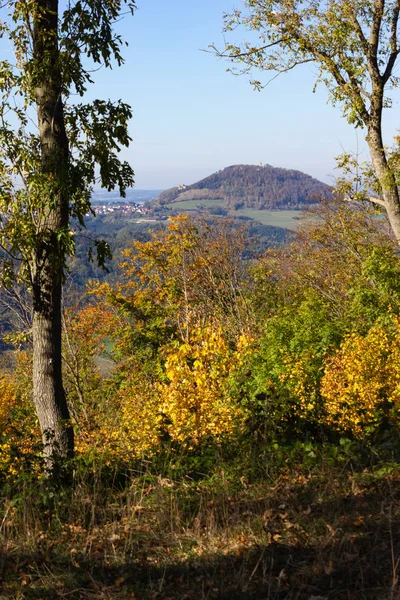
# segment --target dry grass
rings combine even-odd
[[[128,490],[111,493],[86,484],[76,485],[69,495],[45,509],[34,494],[27,495],[19,507],[4,499],[0,527],[2,551],[0,562],[0,598],[51,600],[61,598],[98,600],[139,598],[144,600],[283,599],[287,600],[358,599],[394,600],[400,598],[400,475],[396,473],[379,477],[367,472],[357,475],[338,472],[331,468],[324,473],[314,474],[291,473],[275,481],[246,486],[234,495],[222,475],[217,490],[188,482],[179,484],[160,478],[149,483],[133,479]]]

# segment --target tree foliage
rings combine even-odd
[[[243,238],[232,239],[228,225],[219,220],[208,222],[183,216],[171,220],[167,229],[126,250],[119,283],[93,283],[88,304],[65,311],[64,380],[74,430],[78,457],[86,464],[128,468],[143,461],[179,459],[199,468],[222,451],[270,457],[294,445],[334,439],[344,435],[372,444],[376,433],[397,439],[400,290],[398,284],[400,278],[397,245],[387,233],[383,220],[369,207],[340,202],[321,205],[312,218],[306,220],[290,246],[267,252],[259,262],[242,262]],[[36,424],[28,404],[15,405],[15,398],[29,398],[29,359],[9,392],[5,393],[3,462],[10,465],[18,436],[7,446],[8,424],[14,419],[15,427],[29,442],[19,469],[30,460],[35,448]]]
[[[147,242],[134,242],[133,246],[125,251],[125,259],[121,266],[124,281],[114,286],[106,284],[93,287],[93,291],[108,298],[112,305],[119,308],[133,324],[131,331],[131,344],[142,344],[144,338],[155,347],[171,337],[189,342],[192,327],[208,324],[210,317],[225,323],[225,329],[234,337],[239,330],[245,329],[251,316],[250,306],[244,288],[245,270],[242,258],[245,247],[244,230],[237,230],[233,237],[229,222],[216,220],[209,222],[203,219],[191,219],[187,216],[181,215],[171,219],[167,229],[156,234]]]
[[[321,385],[331,359],[348,335],[353,334],[362,339],[375,327],[391,328],[392,318],[400,312],[399,265],[396,245],[385,229],[384,222],[376,217],[372,208],[346,202],[322,204],[312,218],[305,220],[294,241],[284,248],[267,252],[254,268],[254,307],[259,328],[254,350],[247,358],[241,375],[236,382],[236,395],[250,406],[258,427],[269,423],[270,435],[275,431],[315,433],[321,426],[340,429],[339,424],[330,414]],[[342,419],[349,423],[353,416],[345,414],[344,401]],[[371,355],[380,351],[371,344]],[[335,389],[334,375],[331,380],[332,395]],[[377,340],[372,335],[370,343]]]
[[[112,29],[113,23],[119,16],[124,4],[133,12],[134,2],[75,2],[60,16],[55,29],[49,32],[55,52],[39,65],[33,46],[33,23],[43,23],[46,8],[38,2],[26,2],[7,2],[2,12],[8,11],[8,16],[1,24],[0,35],[11,43],[16,59],[16,65],[4,59],[0,64],[0,117],[1,121],[0,134],[1,147],[0,162],[2,185],[0,199],[1,203],[2,223],[0,240],[8,256],[18,258],[18,262],[6,261],[3,270],[5,276],[12,280],[12,270],[21,263],[21,268],[15,275],[32,285],[32,253],[50,226],[49,222],[51,211],[57,205],[57,193],[60,182],[54,175],[43,172],[43,152],[39,135],[30,122],[37,123],[37,101],[35,87],[55,64],[60,81],[54,83],[59,85],[62,98],[66,131],[68,139],[68,154],[62,183],[66,193],[69,218],[76,218],[82,226],[85,216],[90,210],[90,196],[94,185],[100,182],[101,186],[110,189],[118,187],[122,194],[133,182],[132,171],[128,164],[119,160],[118,153],[122,146],[127,146],[130,140],[127,129],[131,113],[130,107],[121,101],[95,100],[85,104],[73,100],[74,94],[82,98],[92,82],[91,65],[100,63],[110,68],[114,59],[120,65],[123,61],[121,54],[122,39]],[[74,250],[74,233],[67,223],[57,230],[57,239],[60,251],[60,277],[64,277],[65,260]]]
[[[219,56],[224,56],[237,65],[239,73],[250,72],[254,69],[268,71],[277,74],[287,72],[302,64],[313,63],[318,69],[316,84],[322,83],[327,87],[332,103],[341,105],[344,115],[350,123],[366,129],[366,140],[370,149],[373,171],[381,197],[371,197],[368,188],[364,193],[372,200],[385,208],[396,239],[400,243],[400,207],[398,186],[390,156],[384,146],[382,128],[382,114],[384,109],[391,106],[391,99],[387,91],[398,85],[396,66],[400,50],[398,29],[400,9],[399,0],[363,0],[359,1],[347,0],[303,3],[299,0],[244,0],[245,10],[237,9],[225,16],[225,33],[242,28],[250,32],[248,41],[238,44],[227,44],[222,52],[214,48]],[[253,79],[253,84],[259,88],[263,86],[261,82]]]
[[[134,3],[129,0],[118,1],[80,0],[70,4],[60,13],[58,0],[17,0],[3,3],[0,36],[11,45],[15,61],[0,61],[0,174],[2,182],[0,193],[0,245],[3,251],[1,268],[3,285],[10,287],[16,281],[24,283],[32,294],[33,396],[42,431],[44,450],[49,469],[53,470],[58,457],[63,460],[73,453],[73,432],[62,379],[61,348],[61,305],[62,287],[67,271],[67,259],[75,250],[74,230],[70,221],[75,218],[83,228],[85,214],[89,212],[92,188],[99,178],[100,186],[110,189],[118,187],[122,196],[133,181],[133,170],[118,157],[118,151],[130,141],[127,128],[131,113],[130,107],[122,102],[95,100],[87,103],[76,102],[74,96],[83,97],[92,81],[92,67],[100,64],[110,68],[114,61],[121,65],[122,38],[113,30],[113,25],[120,17],[124,7],[133,13]],[[95,241],[100,264],[110,254],[108,245]]]
[[[107,389],[108,401],[104,410],[91,411],[91,424],[96,423],[93,435],[97,436],[97,447],[104,447],[106,438],[117,456],[124,456],[127,450],[136,456],[153,452],[165,440],[188,448],[208,439],[215,443],[233,436],[244,417],[244,411],[231,397],[228,383],[247,350],[251,313],[246,292],[246,280],[242,256],[244,245],[243,235],[240,231],[235,239],[231,239],[229,223],[217,221],[212,222],[180,216],[169,223],[167,230],[156,233],[148,242],[137,242],[125,252],[125,261],[121,266],[124,281],[115,285],[101,284],[92,287],[91,294],[100,298],[101,305],[93,322],[93,330],[112,344],[112,353],[119,365],[115,372],[113,385]]]

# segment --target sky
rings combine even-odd
[[[267,163],[277,167],[299,169],[330,184],[339,174],[335,167],[335,157],[344,151],[359,153],[361,160],[368,160],[363,131],[351,127],[341,115],[340,108],[327,104],[327,94],[322,85],[313,93],[316,67],[307,65],[275,79],[261,92],[254,91],[246,76],[236,77],[227,72],[228,63],[205,51],[211,43],[223,48],[222,14],[242,5],[242,0],[137,0],[137,9],[134,17],[127,17],[117,26],[129,45],[124,51],[125,64],[110,71],[103,69],[94,74],[96,84],[90,93],[93,97],[122,99],[132,106],[134,116],[130,125],[131,147],[122,153],[136,171],[136,189],[163,189],[181,184],[193,183],[229,165]],[[385,129],[388,143],[400,124],[398,102],[386,116]],[[259,75],[266,82],[270,74],[264,73]]]

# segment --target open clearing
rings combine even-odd
[[[300,221],[302,213],[301,211],[289,210],[278,210],[274,211],[270,210],[244,209],[235,211],[234,215],[238,216],[242,215],[260,222],[263,224],[295,230]]]
[[[229,212],[232,216],[237,217],[244,216],[259,222],[265,225],[269,225],[294,230],[297,228],[302,219],[303,212],[296,210],[262,210],[247,208]],[[225,207],[224,200],[188,200],[180,202],[168,204],[168,208],[179,211],[186,212],[198,211],[200,207],[206,209],[210,209],[214,207]]]
[[[207,199],[203,200],[197,199],[191,200],[185,200],[178,202],[172,203],[165,205],[170,209],[174,209],[187,211],[198,210],[200,207],[208,209],[215,207],[225,207],[225,202],[221,199]]]

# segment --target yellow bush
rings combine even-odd
[[[131,370],[131,377],[125,377],[124,382],[118,393],[118,410],[115,419],[108,417],[103,430],[104,434],[108,431],[111,443],[117,453],[121,453],[122,457],[128,451],[133,457],[149,452],[156,447],[159,440],[159,433],[163,418],[160,409],[161,399],[153,377],[140,368],[140,366],[133,358],[130,362]]]
[[[349,335],[334,356],[327,361],[324,375],[321,384],[321,393],[325,403],[327,423],[348,431],[361,438],[365,427],[372,432],[385,418],[399,424],[400,390],[400,320],[395,318],[392,328],[373,327],[365,337],[355,333]]]
[[[232,401],[226,388],[227,378],[239,363],[241,352],[246,351],[243,339],[238,343],[245,348],[234,351],[230,349],[221,328],[204,327],[195,329],[190,342],[182,344],[166,351],[166,372],[169,382],[160,386],[160,394],[162,401],[162,410],[169,418],[168,430],[171,438],[181,442],[188,440],[197,443],[204,437],[211,436],[217,439],[232,435],[243,418],[243,410]]]
[[[279,380],[286,385],[298,402],[293,408],[304,417],[311,418],[316,418],[319,408],[316,399],[316,395],[317,385],[315,380],[312,376],[312,369],[314,357],[311,351],[309,351],[300,356],[293,356],[288,353],[282,356],[282,360],[285,370],[279,377]]]
[[[0,378],[0,432],[2,435],[9,425],[9,421],[11,412],[11,409],[15,406],[17,395],[15,383],[13,381],[9,376],[5,375],[1,375]]]
[[[17,474],[29,460],[29,469],[33,468],[33,460],[38,468],[40,460],[36,460],[40,451],[41,438],[36,415],[30,396],[30,386],[25,382],[30,372],[30,357],[23,352],[17,354],[17,365],[13,377],[7,373],[0,374],[0,471],[3,477]]]
[[[236,348],[231,348],[220,328],[205,327],[195,329],[189,343],[177,342],[163,349],[165,366],[150,373],[134,358],[123,366],[123,382],[109,404],[110,408],[99,430],[100,441],[94,442],[108,448],[114,457],[135,456],[156,451],[160,446],[161,440],[166,438],[190,447],[209,437],[219,440],[229,438],[244,420],[244,410],[231,399],[227,387],[228,378],[239,365],[248,345],[248,341],[244,336],[239,339]]]

